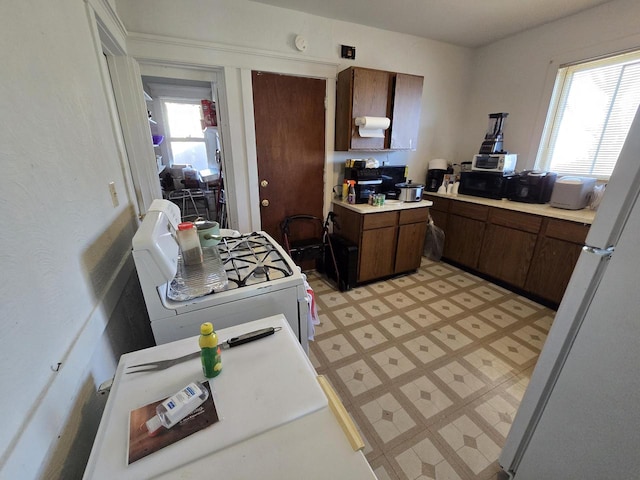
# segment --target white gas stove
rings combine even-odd
[[[185,273],[175,235],[181,212],[176,205],[166,200],[154,200],[132,242],[133,254],[156,343],[161,344],[197,335],[201,324],[206,321],[212,322],[217,330],[280,313],[284,314],[306,352],[308,351],[308,308],[304,278],[300,270],[282,247],[264,231],[223,238],[214,250],[204,253],[212,260],[201,267],[201,278],[215,279],[204,286],[201,282],[196,288],[175,288],[191,282],[180,280]]]

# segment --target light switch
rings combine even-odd
[[[112,201],[113,206],[114,208],[119,206],[119,201],[116,189],[115,182],[110,182],[109,185],[109,189]]]

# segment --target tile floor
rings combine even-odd
[[[422,267],[412,274],[342,292],[333,289],[323,278],[310,271],[307,276],[316,296],[321,324],[316,329],[316,341],[310,343],[310,358],[319,373],[327,376],[354,420],[365,442],[366,457],[380,480],[393,479],[504,479],[497,461],[500,452],[555,313],[551,310],[447,264],[423,260]]]

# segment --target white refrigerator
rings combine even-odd
[[[500,465],[514,480],[640,478],[640,207],[638,199],[640,188],[640,113],[637,112],[578,261],[499,459]]]

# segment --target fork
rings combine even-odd
[[[159,371],[166,369],[176,364],[192,359],[200,357],[200,350],[196,352],[177,358],[128,366],[127,368],[140,368],[136,370],[124,372],[127,374],[132,373]],[[223,349],[231,348],[260,339],[273,334],[283,327],[269,327],[243,334],[218,344],[219,347]]]
[[[131,365],[127,367],[128,369],[135,368],[139,368],[136,370],[124,372],[127,374],[143,372],[158,371],[166,369],[172,366],[185,361],[197,358],[200,356],[200,350],[192,353],[176,358],[145,363],[135,365]]]

